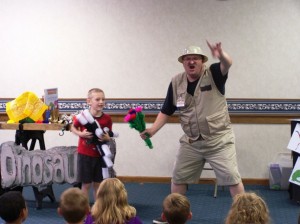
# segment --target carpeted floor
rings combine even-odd
[[[194,185],[190,185],[187,195],[191,203],[193,218],[187,223],[196,224],[219,224],[223,223],[231,204],[231,198],[227,187],[223,190],[219,186],[217,199],[213,197],[214,186],[207,184],[196,184]],[[168,184],[147,183],[143,184],[139,183],[125,183],[128,192],[129,202],[137,209],[138,215],[145,224],[152,224],[152,219],[160,215],[161,211],[161,203],[166,195],[170,193],[170,185]],[[269,190],[268,186],[247,185],[245,187],[247,191],[253,191],[257,193],[265,199],[269,207],[273,224],[296,224],[297,222],[300,206],[295,202],[290,200],[287,191],[279,191]],[[40,210],[35,210],[36,206],[32,189],[30,186],[23,189],[23,194],[27,201],[29,209],[29,216],[25,223],[28,224],[38,224],[42,223],[57,224],[63,224],[64,220],[58,216],[56,210],[57,206],[57,202],[51,203],[49,199],[45,198],[43,202],[43,208]],[[61,192],[71,185],[63,184],[65,185],[53,185],[56,199],[58,202]]]

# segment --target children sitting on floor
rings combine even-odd
[[[163,211],[161,215],[162,220],[166,220],[168,224],[183,224],[185,223],[192,218],[192,214],[190,208],[190,203],[186,196],[176,193],[171,193],[164,199],[163,204]]]
[[[5,222],[7,224],[11,223],[16,224],[20,224],[24,222],[28,216],[28,210],[24,197],[23,197],[21,192],[17,191],[9,191],[0,196],[0,216]]]
[[[119,179],[115,178],[109,178],[102,181],[99,187],[97,192],[96,199],[91,211],[91,215],[87,216],[85,224],[107,224],[111,223],[126,224],[142,224],[141,220],[136,214],[136,209],[128,204],[128,199],[127,192],[123,183]]]
[[[233,198],[233,202],[230,209],[226,219],[225,224],[237,224],[241,223],[248,224],[268,224],[270,223],[270,219],[269,212],[267,205],[263,199],[255,193],[251,192],[247,192],[239,194],[238,194]]]
[[[63,192],[60,198],[59,206],[57,210],[58,214],[62,216],[68,224],[83,224],[86,216],[89,213],[90,209],[88,199],[85,193],[78,188],[74,187],[68,189]]]

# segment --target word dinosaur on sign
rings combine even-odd
[[[77,146],[63,146],[55,147],[45,150],[35,150],[29,151],[22,147],[17,145],[13,142],[6,142],[1,144],[0,149],[1,184],[3,188],[18,186],[26,186],[30,185],[35,186],[39,186],[48,185],[54,183],[62,184],[65,183],[74,184],[77,180]]]

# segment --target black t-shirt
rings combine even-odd
[[[221,72],[220,65],[220,63],[214,63],[209,68],[212,74],[213,78],[214,81],[220,93],[224,95],[225,93],[225,84],[228,77],[228,74],[227,74],[223,76]],[[164,102],[163,106],[161,110],[162,113],[170,116],[171,115],[177,110],[177,108],[173,103],[173,91],[172,82],[171,82],[168,88],[167,95]],[[187,92],[193,96],[197,85],[200,78],[198,80],[191,82],[188,81]]]

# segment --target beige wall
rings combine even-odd
[[[222,1],[212,0],[123,0],[84,1],[74,0],[56,0],[50,1],[30,0],[26,1],[16,0],[0,0],[0,66],[1,80],[0,97],[16,97],[24,91],[32,91],[41,96],[45,88],[58,87],[60,98],[84,98],[88,89],[96,86],[103,88],[108,98],[164,98],[171,76],[183,70],[177,59],[185,46],[192,44],[200,45],[213,62],[205,42],[206,38],[212,42],[221,41],[225,50],[233,57],[234,64],[230,72],[226,88],[226,96],[232,98],[299,98],[299,80],[300,68],[298,64],[300,57],[300,2],[296,0],[249,0],[245,1],[235,0]],[[116,163],[116,168],[119,175],[126,176],[170,176],[179,138],[182,133],[179,124],[168,124],[153,138],[154,150],[147,149],[135,131],[129,129],[128,124],[114,124],[114,130],[120,133]],[[240,170],[244,178],[268,178],[267,165],[274,159],[277,152],[286,151],[290,133],[290,125],[234,125]],[[77,138],[68,132],[64,137],[59,137],[57,132],[47,131],[46,136],[46,147],[61,145],[77,145]],[[13,131],[0,131],[0,142],[14,139]]]

